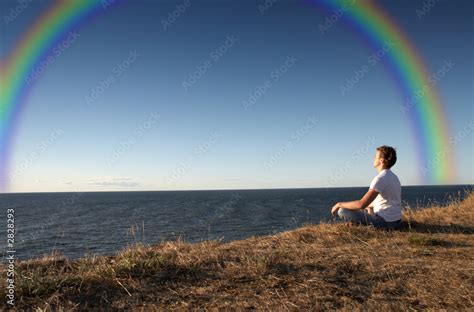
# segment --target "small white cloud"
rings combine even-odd
[[[67,185],[71,185],[74,183],[71,181],[58,180],[57,182],[58,184]]]
[[[113,177],[113,180],[118,181],[130,181],[134,179],[127,177],[123,178],[119,177],[115,177],[114,179]]]
[[[96,178],[86,183],[90,185],[105,186],[110,186],[129,187],[134,187],[139,186],[139,183],[133,181],[133,178],[125,177],[103,177],[99,178]]]

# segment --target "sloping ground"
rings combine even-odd
[[[447,207],[434,207],[406,214],[405,226],[401,231],[387,232],[367,227],[328,224],[308,226],[271,236],[257,237],[225,244],[214,241],[192,244],[181,242],[170,242],[151,247],[137,246],[125,250],[113,257],[92,257],[73,261],[57,256],[16,263],[15,308],[19,311],[36,309],[49,311],[64,310],[120,310],[124,309],[149,311],[160,310],[206,309],[241,310],[245,309],[272,310],[381,310],[473,310],[474,224],[474,194],[470,193],[463,202],[455,202]],[[6,270],[2,265],[0,282],[2,297],[6,299]],[[8,308],[4,299],[1,308]]]

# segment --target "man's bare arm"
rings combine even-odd
[[[337,204],[340,208],[344,208],[348,209],[353,210],[363,209],[367,207],[372,207],[373,209],[373,204],[372,204],[374,200],[378,195],[379,193],[373,189],[369,189],[367,193],[362,197],[362,199],[349,202],[341,202]]]

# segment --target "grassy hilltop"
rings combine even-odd
[[[348,310],[362,309],[367,310],[474,310],[473,282],[474,256],[474,193],[470,193],[462,202],[456,201],[446,207],[432,207],[405,214],[404,228],[400,231],[386,232],[369,227],[349,226],[338,224],[311,225],[275,235],[258,237],[227,243],[209,241],[193,244],[180,241],[168,242],[153,246],[133,246],[113,256],[88,257],[73,261],[58,255],[16,263],[15,306],[16,311],[32,310],[45,311],[120,310],[124,309],[141,311],[197,309],[218,310],[331,310],[335,309]],[[2,298],[6,298],[6,267],[0,265],[1,277],[0,282]],[[7,309],[6,299],[2,299],[0,309]]]

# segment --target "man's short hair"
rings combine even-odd
[[[395,164],[397,160],[396,149],[392,147],[384,145],[379,147],[376,150],[380,152],[380,156],[385,160],[388,168],[390,168]]]

